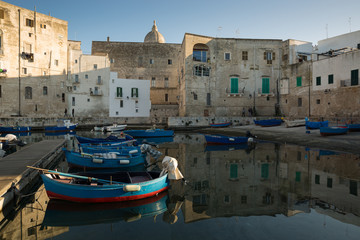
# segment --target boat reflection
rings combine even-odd
[[[167,209],[167,205],[166,205],[168,198],[167,192],[162,192],[157,196],[140,200],[117,203],[91,204],[86,204],[67,202],[55,200],[50,200],[48,204],[42,226],[72,226],[89,225],[105,223],[109,223],[121,221],[130,222],[136,221],[146,217],[156,216],[164,213]]]

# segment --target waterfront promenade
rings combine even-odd
[[[216,134],[222,134],[230,136],[245,136],[246,132],[248,131],[257,136],[259,140],[263,140],[284,143],[295,144],[313,148],[325,149],[329,150],[349,152],[351,153],[360,154],[360,132],[350,132],[345,135],[330,136],[326,137],[321,136],[319,130],[308,130],[311,132],[307,134],[305,126],[287,128],[282,124],[281,126],[267,127],[263,127],[254,125],[236,126],[225,128],[207,128],[198,130],[198,132]]]

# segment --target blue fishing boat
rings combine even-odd
[[[347,128],[348,127],[350,132],[353,132],[360,131],[360,124],[347,124]]]
[[[98,153],[103,153],[116,152],[118,156],[119,155],[130,156],[136,156],[142,153],[139,146],[130,146],[124,145],[112,146],[90,145],[84,144],[80,144],[79,146],[80,152],[85,153],[91,154]]]
[[[174,132],[173,130],[155,129],[147,129],[145,130],[127,130],[123,131],[124,133],[129,135],[135,138],[143,138],[160,137],[170,137],[174,136]]]
[[[165,143],[172,142],[174,141],[174,137],[172,136],[168,137],[159,137],[143,138],[136,138],[136,140],[138,143],[139,144],[145,143],[156,144],[160,144]]]
[[[72,131],[76,128],[78,124],[71,123],[71,121],[69,120],[59,119],[58,122],[57,126],[49,126],[45,127],[45,132],[67,132]]]
[[[305,127],[306,125],[306,129],[320,129],[320,127],[328,127],[328,121],[321,121],[317,122],[313,121],[308,121],[306,118]]]
[[[212,123],[208,124],[211,126],[209,127],[216,128],[220,128],[227,127],[231,125],[231,122],[227,122],[223,123]]]
[[[103,153],[98,153],[90,154],[71,151],[64,149],[65,154],[69,167],[78,168],[98,169],[117,168],[124,168],[128,169],[132,167],[140,165],[145,163],[145,154],[140,154],[135,156],[127,155],[119,155],[115,152]]]
[[[12,127],[0,127],[0,133],[16,133],[25,132],[29,132],[31,131],[31,127],[18,126],[14,126]]]
[[[76,135],[76,138],[79,143],[89,143],[93,144],[110,143],[118,143],[126,141],[133,140],[133,137],[132,137],[128,135],[126,133],[124,137],[119,137],[112,135],[109,136],[105,138],[93,138],[83,137]]]
[[[248,137],[236,137],[220,135],[204,135],[205,137],[206,143],[210,145],[226,145],[239,144],[243,144],[248,142]]]
[[[320,133],[322,136],[326,136],[339,135],[346,134],[348,131],[349,130],[347,126],[335,126],[331,127],[320,127]]]
[[[264,120],[254,120],[255,125],[256,125],[264,127],[278,126],[281,125],[282,121],[281,119],[266,119]]]
[[[42,223],[43,226],[76,226],[98,224],[119,222],[120,221],[124,221],[131,222],[149,217],[156,216],[167,211],[167,205],[168,195],[167,191],[164,191],[155,196],[138,200],[129,201],[99,204],[91,204],[91,207],[87,204],[72,202],[55,200],[51,199],[47,205],[44,219]]]
[[[168,174],[161,175],[160,172],[111,172],[105,173],[85,172],[74,174],[63,173],[48,170],[41,175],[47,194],[50,199],[59,199],[73,202],[90,203],[118,202],[142,199],[154,196],[168,189],[169,185]]]

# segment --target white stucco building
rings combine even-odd
[[[69,63],[67,87],[68,93],[68,114],[72,115],[73,112],[75,117],[91,117],[95,118],[100,117],[109,117],[109,90],[110,68],[110,62],[107,56],[83,55],[80,46],[81,42],[75,41],[69,41],[68,60]]]
[[[109,117],[149,117],[150,115],[151,104],[150,97],[150,80],[128,79],[119,79],[116,72],[110,72],[109,93]]]

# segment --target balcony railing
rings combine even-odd
[[[101,90],[96,90],[98,91],[90,91],[90,96],[102,96],[103,94]]]

